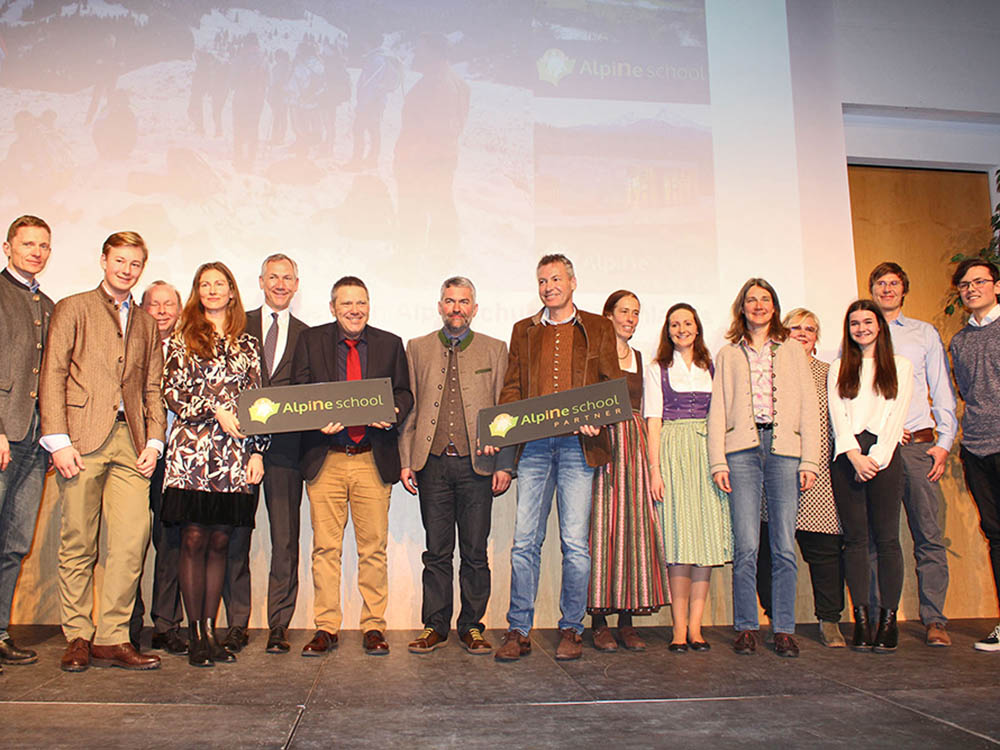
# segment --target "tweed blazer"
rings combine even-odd
[[[578,310],[574,324],[583,332],[584,345],[574,350],[573,357],[572,387],[579,387],[623,377],[618,361],[614,330],[610,321],[602,316]],[[542,310],[538,313],[515,323],[512,331],[507,371],[498,403],[507,403],[540,395],[542,377],[540,351],[542,328]],[[594,438],[578,435],[588,464],[594,468],[607,464],[611,459],[610,436],[605,428]]]
[[[405,352],[401,339],[395,334],[367,325],[364,332],[368,342],[366,378],[390,377],[392,384],[397,423],[389,430],[369,430],[373,456],[382,481],[390,485],[399,481],[401,469],[398,445],[399,427],[405,420],[413,406],[413,401]],[[335,322],[307,329],[298,338],[293,361],[293,383],[300,384],[338,381],[338,326]],[[316,429],[301,433],[301,468],[303,476],[310,481],[318,475],[329,449],[332,436],[328,436]]]
[[[262,307],[247,312],[246,331],[257,341],[262,373],[262,387],[292,385],[292,369],[295,350],[299,335],[309,327],[303,322],[290,314],[286,345],[281,358],[275,367],[273,374],[265,372],[263,352],[264,332],[262,318]],[[291,468],[298,468],[300,448],[300,433],[296,432],[272,434],[270,447],[265,455],[265,462]]]
[[[133,300],[129,307],[126,334],[122,334],[115,302],[100,288],[70,296],[56,304],[47,338],[41,375],[40,406],[43,435],[68,434],[74,447],[84,456],[100,448],[111,432],[121,401],[135,451],[141,453],[149,439],[164,440],[166,419],[161,394],[163,352],[155,320]]]
[[[402,467],[420,471],[426,463],[435,433],[447,371],[449,352],[440,339],[440,329],[424,336],[410,340],[406,348],[411,388],[414,393],[415,405],[403,425],[399,444]],[[516,450],[511,446],[496,456],[475,455],[479,410],[497,405],[507,367],[508,354],[505,342],[479,333],[470,332],[471,339],[466,347],[457,352],[457,361],[466,428],[469,440],[473,469],[480,475],[490,475],[497,470],[512,472]]]
[[[54,306],[53,301],[42,292],[32,292],[17,280],[5,269],[0,274],[0,340],[4,345],[3,355],[0,359],[0,435],[5,435],[10,442],[19,442],[25,438],[38,397],[40,373],[44,341]]]
[[[805,352],[798,342],[788,339],[777,347],[773,362],[774,422],[771,451],[776,454],[800,459],[799,470],[819,473],[820,439],[819,407],[814,381]],[[708,416],[708,438],[710,470],[713,474],[728,470],[726,454],[757,447],[760,443],[753,413],[749,363],[746,354],[738,344],[726,344],[716,356],[711,403]]]

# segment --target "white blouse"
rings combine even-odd
[[[675,352],[669,372],[670,387],[676,392],[712,392],[712,377],[709,372],[693,363],[689,366],[679,352]],[[643,398],[644,404],[643,417],[663,418],[662,368],[658,363],[652,362],[645,368]]]
[[[851,450],[860,449],[855,436],[866,430],[877,437],[877,441],[870,449],[868,455],[877,461],[880,469],[887,467],[902,436],[913,388],[913,366],[909,360],[899,355],[894,355],[898,385],[896,399],[889,400],[874,392],[873,385],[875,365],[873,357],[862,359],[858,397],[843,400],[836,389],[841,359],[837,359],[830,366],[827,382],[830,413],[835,442],[834,458]]]

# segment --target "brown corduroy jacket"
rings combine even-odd
[[[582,330],[584,345],[573,351],[572,387],[576,388],[622,377],[618,362],[615,334],[611,322],[602,316],[578,310],[574,324]],[[542,328],[542,311],[517,322],[512,331],[506,375],[498,403],[502,404],[540,395],[540,385],[542,381],[540,347]],[[610,439],[606,429],[602,429],[597,437],[579,436],[588,465],[596,467],[606,464],[611,460]]]
[[[40,388],[40,410],[43,435],[68,434],[74,446],[83,456],[100,448],[112,430],[120,403],[124,403],[125,416],[135,450],[140,454],[149,439],[164,440],[166,419],[161,394],[163,354],[155,320],[133,300],[129,310],[126,333],[122,334],[115,302],[99,287],[94,290],[70,296],[57,303],[52,317],[44,352]]]

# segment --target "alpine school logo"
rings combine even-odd
[[[280,408],[280,402],[275,402],[266,397],[261,397],[254,402],[249,409],[251,420],[266,424],[268,419],[279,412]]]
[[[501,413],[494,417],[489,426],[491,436],[498,437],[505,437],[509,431],[517,425],[518,421],[518,417],[505,413]]]
[[[536,62],[540,80],[557,86],[564,77],[573,73],[577,59],[568,57],[563,50],[556,48],[549,48]]]

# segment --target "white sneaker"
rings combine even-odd
[[[979,641],[974,644],[974,649],[982,651],[1000,651],[1000,624],[998,624],[991,633],[990,635]]]

